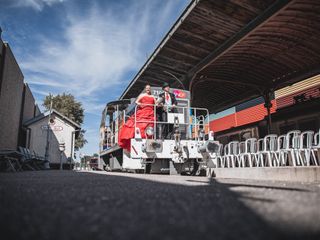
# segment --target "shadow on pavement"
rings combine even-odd
[[[319,232],[313,233],[303,232],[291,233],[290,229],[282,230],[270,225],[242,202],[240,198],[249,198],[229,189],[231,184],[225,184],[212,180],[205,184],[181,184],[152,181],[130,176],[81,173],[66,171],[50,171],[46,172],[25,172],[17,174],[0,174],[0,203],[1,207],[0,224],[2,236],[9,236],[5,239],[115,239],[119,240],[126,239],[179,239],[183,240],[194,239],[315,239],[319,239]],[[268,201],[264,198],[255,200]]]
[[[241,187],[239,186],[254,188],[261,188],[277,190],[293,191],[302,192],[309,192],[309,190],[305,189],[289,187],[283,187],[273,186],[259,185],[253,184],[235,183],[229,183],[227,184],[223,184],[227,187],[234,187],[236,186]]]

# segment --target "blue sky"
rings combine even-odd
[[[100,115],[106,103],[118,98],[174,23],[191,0],[0,0],[0,25],[3,30],[2,38],[9,43],[24,75],[25,81],[31,88],[37,103],[41,105],[44,98],[48,93],[57,94],[64,92],[73,94],[78,101],[82,102],[85,109],[85,119],[83,127],[87,131],[86,136],[88,143],[80,152],[87,154],[92,154],[98,151]]]

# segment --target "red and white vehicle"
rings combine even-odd
[[[114,101],[107,104],[103,112],[100,129],[100,157],[105,162],[107,170],[115,170],[130,171],[150,173],[160,173],[181,174],[191,172],[205,168],[208,162],[214,158],[220,147],[219,142],[214,141],[213,134],[209,126],[209,113],[207,109],[190,107],[190,92],[178,89],[171,89],[177,99],[177,105],[174,113],[168,112],[167,118],[166,122],[157,121],[156,117],[152,124],[153,127],[149,127],[145,130],[147,137],[142,139],[140,130],[136,125],[139,121],[135,121],[135,136],[131,140],[131,147],[130,152],[124,151],[118,144],[118,137],[119,131],[126,120],[131,114],[135,114],[137,110],[137,106],[133,104],[135,99]],[[173,132],[170,139],[163,139],[161,136],[161,128],[167,124],[173,125]],[[161,88],[152,87],[153,95],[157,97],[162,91]],[[155,115],[157,105],[153,105]]]

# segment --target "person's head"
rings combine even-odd
[[[170,88],[169,84],[168,83],[164,83],[162,87],[162,90],[166,92],[169,92]]]
[[[145,88],[144,91],[145,89],[145,93],[150,94],[151,94],[151,87],[148,83],[146,86],[145,84]]]

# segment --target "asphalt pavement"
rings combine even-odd
[[[121,173],[59,171],[54,170],[12,173],[0,173],[0,239],[55,239],[94,239],[115,240],[134,239],[140,240],[147,239],[182,240],[199,239],[320,239],[320,183],[309,184],[268,181],[244,180],[220,180],[203,177],[152,175]]]

